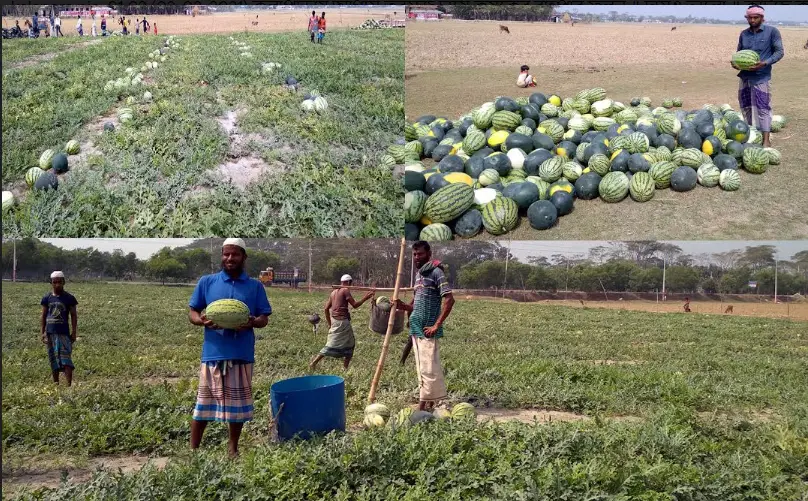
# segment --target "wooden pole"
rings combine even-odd
[[[386,333],[384,339],[382,349],[372,381],[368,399],[369,404],[375,402],[376,391],[387,354],[388,353],[391,336],[397,314],[396,303],[398,299],[402,275],[406,238],[401,239],[395,286],[391,302],[393,306],[390,314]]]
[[[352,290],[365,290],[386,291],[395,291],[395,288],[377,288],[366,286],[352,286],[332,285],[332,289],[336,289],[345,288]],[[410,288],[400,287],[396,290],[403,291],[410,291],[414,289]]]

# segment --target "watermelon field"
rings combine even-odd
[[[403,30],[330,30],[328,43],[312,46],[303,30],[290,33],[189,34],[178,37],[113,37],[80,43],[77,38],[3,41],[3,128],[2,179],[4,194],[4,234],[56,237],[157,237],[238,234],[243,236],[328,237],[399,236],[401,229],[401,185],[391,177],[391,170],[378,163],[379,151],[401,133],[403,114]],[[303,105],[308,95],[321,98],[316,107]],[[66,151],[69,141],[77,141],[78,153]],[[7,206],[6,191],[15,197]],[[285,85],[297,81],[296,91]]]
[[[485,239],[669,239],[806,238],[808,231],[803,205],[782,193],[800,193],[808,189],[808,177],[801,175],[801,160],[808,152],[806,145],[808,102],[801,91],[808,54],[803,48],[808,29],[781,28],[786,57],[773,67],[773,113],[783,117],[785,125],[772,135],[773,153],[767,166],[755,152],[760,135],[753,130],[740,134],[742,145],[726,144],[738,131],[737,72],[729,66],[742,27],[685,25],[672,32],[669,25],[589,24],[507,23],[511,34],[499,33],[498,22],[472,21],[409,24],[406,54],[406,121],[411,128],[407,146],[415,139],[431,151],[402,159],[406,169],[424,173],[423,185],[412,173],[408,191],[425,191],[427,197],[410,195],[404,206],[410,236],[437,222],[425,235],[434,240],[459,237]],[[499,114],[481,140],[466,141],[477,153],[504,152],[474,163],[474,154],[465,151],[451,130],[435,131],[432,117],[445,117],[458,124],[461,136],[468,125],[482,125],[473,112],[487,105]],[[601,142],[598,135],[630,137],[641,131],[650,144],[623,143],[587,153],[574,147]],[[428,205],[433,193],[444,186],[469,182],[475,189],[474,202],[462,216],[451,208],[469,198],[461,186]],[[539,83],[536,88],[520,89],[514,85],[521,64],[528,64]],[[497,194],[517,203],[491,210],[487,216],[483,208]],[[546,166],[534,148],[551,150],[560,165]],[[524,105],[534,103],[539,111],[535,127],[526,118]],[[597,117],[580,129],[579,109]],[[704,153],[710,160],[682,157],[684,150]],[[519,110],[513,117],[501,112],[512,110],[502,96],[511,98]],[[599,152],[613,168],[589,160]],[[536,51],[537,47],[563,47],[563,53]],[[527,173],[528,179],[503,167],[502,162]],[[552,107],[542,108],[543,99],[530,97],[538,91]],[[738,172],[719,181],[719,175],[728,169]],[[534,191],[538,191],[536,207],[529,212]],[[560,194],[550,198],[556,191],[573,191],[573,197]],[[705,124],[696,110],[711,114]],[[580,99],[587,101],[585,109],[577,106]],[[526,158],[514,150],[526,148]],[[434,172],[440,175],[427,184]]]
[[[244,429],[241,459],[225,460],[226,428],[211,425],[199,455],[188,452],[190,414],[194,401],[202,332],[188,323],[185,310],[192,288],[123,284],[67,284],[79,302],[79,338],[72,353],[76,367],[74,387],[54,387],[49,377],[46,353],[37,336],[38,303],[46,285],[5,283],[2,289],[3,339],[3,490],[5,499],[199,498],[290,499],[641,499],[804,500],[808,492],[808,340],[805,322],[766,318],[582,308],[458,298],[441,345],[451,403],[469,402],[476,407],[479,422],[438,421],[406,428],[363,430],[360,422],[382,337],[369,332],[367,307],[356,311],[357,352],[346,378],[348,432],[304,443],[275,444],[268,439],[268,395],[271,382],[307,373],[307,361],[325,342],[325,333],[314,334],[305,316],[320,310],[326,295],[267,289],[274,310],[269,326],[257,335],[255,377],[256,419]],[[416,402],[415,362],[398,365],[402,337],[394,338],[377,399],[395,411]],[[343,375],[339,362],[324,360],[319,370]]]

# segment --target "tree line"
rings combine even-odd
[[[467,4],[454,4],[443,6],[437,8],[445,13],[452,14],[455,19],[473,20],[496,20],[519,21],[548,21],[554,12],[554,6],[545,4],[516,5],[508,4],[478,4],[471,3]]]
[[[775,247],[766,245],[749,246],[742,250],[694,255],[684,253],[680,247],[671,243],[652,241],[608,242],[582,253],[544,252],[518,261],[508,248],[496,242],[456,241],[433,246],[434,256],[445,263],[450,284],[455,288],[478,289],[505,289],[630,292],[662,291],[664,269],[666,291],[673,293],[774,293]],[[163,248],[147,259],[138,259],[134,253],[121,250],[103,252],[93,248],[68,250],[31,238],[16,241],[17,278],[23,280],[46,281],[53,270],[61,269],[73,280],[145,280],[192,283],[203,275],[220,270],[220,249],[223,239],[199,239],[185,247]],[[336,284],[343,273],[351,274],[359,284],[390,287],[394,284],[400,243],[396,240],[328,239],[307,240],[303,239],[283,240],[247,239],[248,252],[247,273],[257,278],[261,270],[271,267],[277,271],[291,271],[295,268],[307,275],[310,261],[313,284]],[[793,254],[791,260],[777,262],[778,294],[808,294],[808,249]],[[2,275],[5,280],[12,277],[13,243],[5,240],[2,245]],[[409,285],[413,270],[408,247],[403,265],[404,285]],[[749,281],[757,282],[756,290],[749,287]]]

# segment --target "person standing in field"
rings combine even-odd
[[[102,36],[107,36],[107,22],[106,17],[103,13],[101,17],[100,28],[101,28]]]
[[[154,26],[154,35],[157,35],[158,33],[157,23],[155,22],[153,26]]]
[[[77,21],[76,28],[77,33],[78,31],[79,36],[83,36],[83,32],[82,21],[81,17],[79,14]]]
[[[322,13],[318,21],[318,43],[322,43],[326,30],[326,25],[325,12],[322,12]]]
[[[751,125],[755,125],[761,132],[763,137],[763,146],[770,147],[771,117],[772,113],[771,102],[771,88],[770,83],[772,71],[772,66],[784,57],[784,49],[780,32],[776,27],[763,24],[764,20],[764,9],[758,5],[751,5],[746,12],[746,18],[750,27],[741,32],[736,50],[752,50],[758,53],[761,60],[748,70],[740,70],[733,61],[732,67],[739,70],[740,85],[738,95],[740,106],[746,122]]]
[[[426,241],[417,241],[412,246],[415,265],[418,269],[413,300],[409,305],[397,300],[396,308],[410,313],[409,322],[419,382],[419,410],[431,409],[437,401],[444,399],[447,395],[445,380],[440,360],[438,340],[443,336],[443,325],[451,312],[455,301],[441,262],[432,259],[431,248]]]
[[[326,346],[316,355],[312,359],[309,365],[310,369],[314,370],[319,362],[325,357],[343,358],[344,370],[348,370],[355,348],[355,339],[350,316],[349,305],[355,309],[361,307],[366,301],[374,296],[374,291],[369,292],[357,303],[352,296],[349,288],[352,284],[352,277],[346,274],[341,277],[341,288],[333,290],[325,306],[325,314],[326,322],[329,328]]]
[[[92,37],[96,37],[97,36],[96,19],[94,13],[92,19],[91,31],[91,35]]]
[[[255,350],[255,338],[254,329],[266,327],[272,310],[262,283],[248,276],[245,270],[247,255],[245,242],[238,238],[228,238],[223,242],[221,260],[222,272],[205,276],[200,279],[189,301],[189,319],[192,324],[204,327],[204,332],[198,392],[191,425],[191,449],[196,450],[200,445],[204,431],[209,421],[227,422],[229,429],[228,453],[232,457],[238,456],[238,444],[244,423],[253,419],[254,406],[252,388],[252,381]],[[248,322],[236,329],[223,329],[216,325],[202,313],[211,303],[221,299],[237,299],[245,303],[251,311]]]
[[[54,23],[55,35],[57,37],[62,37],[64,36],[61,30],[61,19],[59,15],[57,14],[54,19]]]
[[[144,17],[141,22],[142,22],[142,31],[144,35],[148,34],[148,29],[149,25],[145,16]]]
[[[64,372],[68,387],[72,385],[74,365],[72,361],[72,346],[77,338],[77,301],[75,297],[64,289],[65,277],[62,271],[54,271],[50,276],[52,291],[43,297],[41,301],[42,310],[40,322],[41,340],[48,348],[48,353],[51,370],[54,383],[59,384],[59,373]],[[68,316],[71,320],[68,326]]]
[[[136,21],[136,35],[139,35],[140,33],[140,29],[141,23],[139,18],[137,18]],[[146,34],[144,30],[144,35]]]
[[[311,38],[311,42],[314,43],[315,41],[315,37],[317,34],[319,20],[314,10],[311,15],[308,22],[308,30]]]

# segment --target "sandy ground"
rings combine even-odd
[[[220,13],[194,17],[182,15],[160,16],[146,16],[150,24],[157,24],[159,34],[175,34],[230,33],[238,31],[263,32],[276,32],[306,30],[310,9],[300,9],[286,11],[250,11],[234,13]],[[377,6],[367,9],[354,8],[338,9],[332,6],[320,6],[315,9],[319,13],[325,11],[329,29],[337,29],[354,27],[369,19],[383,20],[388,14],[392,19],[395,11],[399,14],[395,17],[403,18],[403,4],[398,6]],[[76,19],[63,19],[63,33],[68,36],[77,36],[75,29]],[[7,28],[14,26],[15,18],[3,16],[2,27]],[[90,32],[90,24],[87,20],[82,20],[86,33]],[[118,30],[120,26],[112,24],[111,29]],[[132,16],[133,23],[139,16]],[[251,25],[256,20],[258,25]],[[98,26],[100,30],[100,20]]]

